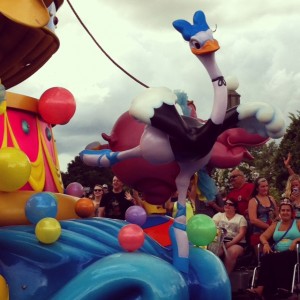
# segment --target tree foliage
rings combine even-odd
[[[289,152],[292,154],[292,160],[291,165],[293,169],[296,173],[299,173],[300,167],[300,129],[300,113],[298,110],[296,114],[290,113],[289,118],[291,119],[291,123],[287,129],[285,134],[280,143],[278,150],[275,155],[274,165],[274,169],[276,173],[276,185],[278,189],[283,190],[285,186],[288,177],[288,173],[283,163],[283,158],[285,158]]]

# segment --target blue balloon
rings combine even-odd
[[[25,206],[25,214],[27,218],[30,222],[34,224],[38,223],[41,219],[48,217],[55,218],[57,214],[57,200],[53,193],[41,192],[30,197]]]

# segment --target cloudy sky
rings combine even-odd
[[[300,110],[300,5],[299,0],[254,0],[250,1],[234,0],[221,1],[213,0],[128,0],[124,1],[116,0],[71,0],[72,5],[98,42],[115,61],[136,78],[148,86],[166,86],[173,90],[184,90],[196,104],[198,116],[203,119],[208,119],[212,105],[213,91],[208,75],[199,61],[191,54],[188,44],[172,26],[172,22],[177,19],[185,19],[192,23],[193,13],[200,9],[205,12],[208,23],[213,30],[218,25],[214,36],[219,42],[221,48],[216,54],[216,58],[224,77],[235,76],[239,82],[238,92],[241,96],[241,101],[264,101],[272,103],[277,106],[288,120],[288,113]],[[90,142],[97,141],[104,143],[101,137],[102,132],[109,134],[118,117],[129,108],[132,99],[145,88],[118,69],[99,49],[87,34],[65,0],[57,15],[59,21],[56,33],[60,40],[60,48],[44,66],[33,76],[9,90],[38,98],[47,89],[56,86],[64,87],[71,91],[75,97],[77,106],[75,115],[67,125],[54,127],[54,132],[57,143],[61,170],[66,172],[68,163]]]

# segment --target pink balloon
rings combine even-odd
[[[60,87],[54,87],[45,91],[41,96],[38,105],[39,112],[43,119],[48,123],[53,125],[60,124],[60,125],[67,124],[73,116],[76,109],[76,105],[74,97],[71,92],[64,88]]]
[[[74,183],[70,183],[66,188],[65,191],[66,194],[77,197],[82,197],[84,193],[84,189],[82,185],[81,184],[77,182],[72,182]]]
[[[132,252],[137,250],[143,245],[144,241],[145,238],[143,229],[139,226],[135,224],[129,224],[127,225],[126,225],[122,228],[121,229],[118,235],[118,240],[121,247],[125,250],[129,252]]]

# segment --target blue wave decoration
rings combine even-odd
[[[191,247],[190,256],[190,273],[183,275],[172,266],[171,250],[163,247],[146,235],[144,244],[139,250],[133,253],[126,253],[119,244],[118,237],[119,230],[128,223],[124,221],[114,220],[103,218],[85,219],[61,221],[62,233],[58,241],[49,245],[43,244],[38,241],[34,232],[34,225],[4,227],[0,229],[0,274],[7,280],[11,300],[82,300],[105,299],[112,300],[117,299],[132,300],[143,299],[147,300],[182,299],[231,299],[230,282],[221,261],[211,252],[199,248]]]

